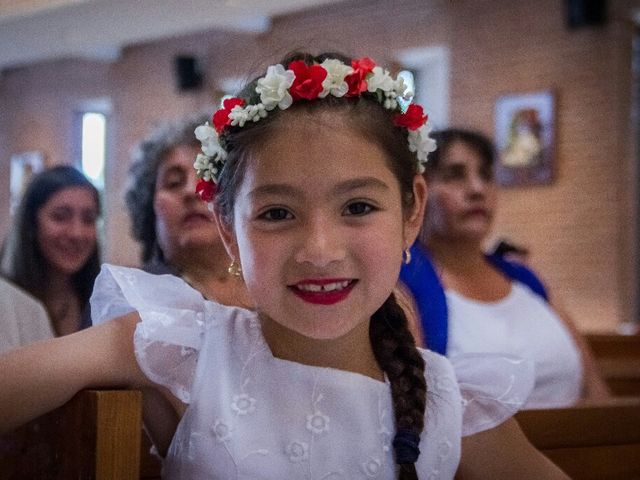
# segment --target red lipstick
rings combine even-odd
[[[304,301],[312,304],[325,305],[330,305],[335,304],[347,298],[357,281],[346,279],[310,279],[301,281],[289,287],[296,295]]]

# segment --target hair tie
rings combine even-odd
[[[416,462],[420,453],[419,445],[420,439],[419,435],[411,429],[403,428],[397,429],[397,432],[392,443],[396,456],[396,464],[412,464]]]

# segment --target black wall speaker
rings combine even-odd
[[[176,56],[174,60],[175,75],[178,89],[180,91],[198,90],[203,86],[203,75],[198,61],[195,57],[183,55],[181,56]]]
[[[565,0],[566,10],[566,20],[569,28],[578,28],[586,26],[590,26],[605,25],[607,18],[607,4],[606,0]]]

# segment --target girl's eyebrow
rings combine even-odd
[[[371,188],[381,190],[388,190],[389,186],[381,180],[375,177],[359,177],[342,182],[338,184],[332,189],[333,193],[337,195],[347,193],[353,190],[367,188]],[[305,195],[303,190],[288,184],[283,184],[275,183],[271,184],[260,185],[249,192],[249,198],[255,198],[264,195],[279,195],[297,197],[301,197]]]
[[[290,196],[299,197],[303,194],[302,190],[287,184],[282,184],[275,183],[271,184],[266,184],[258,186],[249,192],[248,197],[253,198],[269,195],[275,195]]]
[[[339,184],[333,189],[335,194],[340,194],[347,193],[353,190],[365,188],[371,188],[381,190],[388,190],[389,186],[381,180],[375,177],[359,177],[343,182]]]

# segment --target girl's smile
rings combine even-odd
[[[292,291],[302,299],[308,303],[324,305],[330,305],[346,299],[358,280],[338,279],[321,279],[313,280],[304,280],[294,285],[288,286]]]

